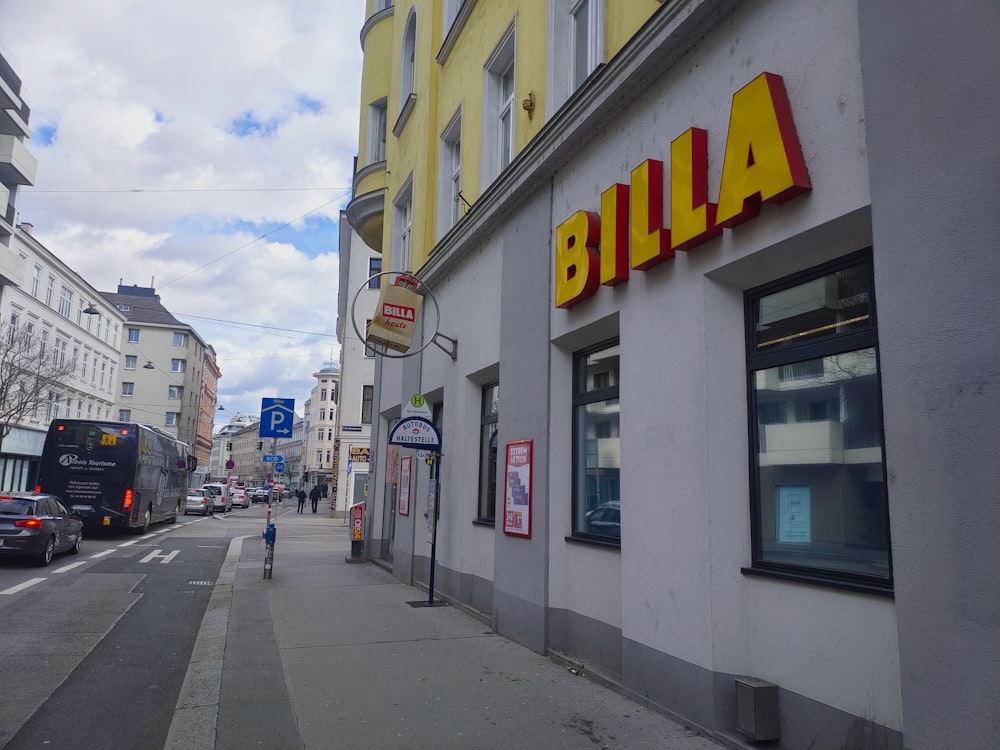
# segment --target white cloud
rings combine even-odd
[[[0,47],[21,78],[35,136],[27,145],[39,161],[37,186],[23,189],[19,199],[20,220],[33,223],[35,237],[101,291],[116,291],[118,283],[155,286],[166,308],[190,324],[216,349],[222,370],[220,422],[233,412],[257,413],[263,395],[295,398],[300,411],[317,370],[336,355],[337,221],[348,194],[356,149],[361,56],[359,36],[364,10],[363,0],[171,0],[34,0],[26,2],[1,1]],[[288,188],[327,188],[304,192]]]

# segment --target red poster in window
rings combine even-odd
[[[398,491],[398,513],[401,515],[409,515],[410,511],[410,496],[412,465],[412,456],[407,455],[400,458],[400,473]]]
[[[531,538],[531,506],[532,440],[523,440],[506,443],[504,508],[503,529],[505,534]]]

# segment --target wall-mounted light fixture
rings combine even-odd
[[[96,315],[100,314],[100,312],[93,303],[88,303],[88,305],[83,311],[84,314],[91,315]]]
[[[535,96],[530,90],[526,98],[522,100],[522,108],[527,112],[529,119],[532,119],[533,112],[535,107]]]
[[[146,364],[143,367],[143,369],[151,369],[149,370],[155,369],[155,365],[150,361],[148,360]]]

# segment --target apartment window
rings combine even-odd
[[[78,399],[76,409],[76,418],[82,418],[82,399]]]
[[[120,303],[116,305],[117,309],[123,312],[130,312],[132,309],[132,305],[125,303]]]
[[[106,318],[104,320],[104,331],[103,340],[108,343],[110,336],[110,319]]]
[[[361,424],[371,424],[372,420],[372,414],[374,391],[374,385],[364,385],[361,404]]]
[[[55,278],[51,274],[48,278],[46,290],[45,301],[46,306],[52,306],[54,294],[55,282]]]
[[[746,292],[746,306],[753,476],[751,497],[752,571],[886,591],[891,588],[892,576],[889,543],[889,525],[882,440],[883,431],[871,255],[868,251]]]
[[[171,359],[171,372],[176,373],[183,373],[185,370],[186,361],[183,359]]]
[[[404,35],[401,62],[401,74],[400,109],[402,109],[409,95],[415,92],[415,60],[417,21],[415,10],[411,10]]]
[[[134,382],[123,381],[122,386],[122,396],[130,396],[134,395]]]
[[[24,348],[26,351],[30,351],[33,344],[34,326],[33,322],[30,321],[26,323],[24,331]]]
[[[324,421],[326,418],[326,409],[322,407],[319,411],[319,421]]]
[[[485,70],[484,127],[483,148],[482,152],[484,188],[503,171],[513,159],[515,138],[514,133],[514,103],[515,81],[514,69],[515,55],[515,39],[514,28],[512,25],[488,61]]]
[[[129,370],[135,370],[137,367],[137,355],[126,355],[125,360],[124,369]]]
[[[102,362],[101,364],[100,387],[104,387],[105,383],[106,371],[106,362]]]
[[[41,274],[42,270],[40,266],[34,265],[31,289],[31,295],[37,299],[38,297]]]
[[[319,441],[323,441],[324,439],[324,430],[321,428],[317,428],[317,440]]]
[[[59,314],[65,318],[69,319],[71,312],[73,292],[67,286],[62,286],[58,310]]]
[[[182,399],[183,395],[183,389],[181,386],[171,385],[168,388],[168,400],[178,400]]]
[[[322,401],[326,401],[327,399],[327,389],[323,387],[320,391],[319,400]]]
[[[118,413],[118,421],[123,422],[131,422],[131,409],[120,409]]]
[[[439,236],[443,234],[456,224],[461,214],[460,208],[461,176],[461,113],[457,112],[441,135],[439,177]]]
[[[381,257],[371,257],[368,262],[368,289],[379,289],[381,285],[381,276],[377,275],[382,272],[382,261]]]
[[[176,347],[186,347],[188,339],[188,334],[183,332],[173,332],[173,345]]]
[[[56,336],[53,352],[54,363],[56,367],[61,369],[65,366],[68,343]]]
[[[572,77],[573,89],[578,88],[596,67],[601,60],[602,31],[601,0],[577,0],[570,10],[572,33]]]
[[[577,353],[574,357],[573,436],[573,535],[582,538],[620,544],[620,468],[619,343],[614,340]]]
[[[76,321],[77,325],[81,325],[83,315],[84,305],[84,301],[82,297],[78,301],[78,307],[76,317]]]
[[[89,353],[85,352],[83,355],[82,363],[82,367],[81,378],[84,379],[86,378],[89,360]]]
[[[127,329],[127,341],[130,343],[139,343],[139,336],[140,332],[138,328],[131,328],[131,327]]]
[[[369,112],[368,164],[372,164],[386,160],[387,107],[387,100],[384,98],[370,105]]]
[[[497,382],[482,387],[479,476],[479,503],[478,514],[481,521],[495,522],[496,491],[497,481],[497,453],[499,388]]]
[[[178,426],[180,421],[180,413],[176,412],[165,412],[165,422],[166,426]]]
[[[45,329],[41,331],[39,348],[38,352],[39,358],[44,357],[48,347],[49,331]]]
[[[364,358],[375,358],[375,352],[374,348],[365,343],[364,354]],[[366,324],[365,329],[366,333],[370,328],[373,319],[366,319]]]
[[[19,318],[16,313],[11,313],[9,319],[7,342],[9,346],[13,345],[16,339],[18,330]]]
[[[391,264],[392,270],[400,272],[409,272],[411,253],[413,208],[412,203],[412,175],[407,181],[394,202],[395,214],[395,239],[393,243]]]

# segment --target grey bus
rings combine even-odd
[[[145,533],[151,524],[162,521],[173,523],[183,512],[190,474],[197,466],[187,444],[159,428],[141,424],[74,419],[55,419],[50,424],[39,463],[36,491],[57,495],[75,516],[80,518],[88,529],[129,530]]]

